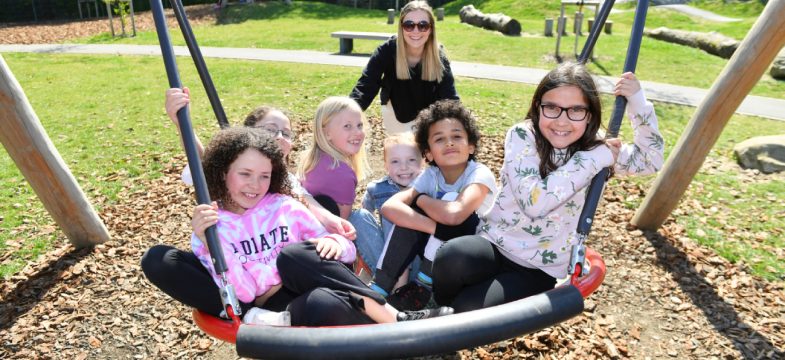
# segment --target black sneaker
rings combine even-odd
[[[402,311],[398,312],[396,317],[398,321],[410,321],[431,318],[443,316],[450,315],[454,313],[454,309],[450,307],[443,306],[435,309],[427,309],[416,311]]]
[[[410,310],[414,311],[421,310],[426,307],[431,297],[431,291],[425,287],[421,286],[414,282],[411,282],[395,290],[392,294],[388,296],[387,301],[390,305],[401,311]]]

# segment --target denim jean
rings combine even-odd
[[[359,254],[371,270],[375,272],[379,258],[384,246],[385,240],[383,236],[382,231],[373,214],[363,208],[357,210],[353,210],[348,220],[355,228],[357,233],[357,237],[355,241],[355,245]]]
[[[401,190],[400,186],[392,181],[388,176],[374,181],[368,184],[362,204],[363,208],[372,213],[380,210],[383,204],[391,197]],[[382,225],[382,231],[385,238],[390,234],[392,227],[392,223],[380,215],[380,222]]]

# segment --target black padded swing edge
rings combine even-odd
[[[362,326],[309,328],[299,327],[280,327],[241,325],[237,334],[236,348],[239,356],[252,358],[279,359],[366,359],[399,358],[432,354],[446,353],[496,342],[534,332],[569,319],[581,313],[584,308],[583,296],[575,286],[568,285],[555,288],[546,292],[513,302],[488,308],[447,316],[416,321]]]

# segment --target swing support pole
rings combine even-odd
[[[696,110],[643,202],[632,219],[632,224],[642,229],[655,230],[663,224],[672,210],[676,207],[695,175],[700,169],[707,155],[718,139],[723,129],[745,97],[758,81],[775,58],[777,53],[785,44],[785,0],[770,0],[767,5]]]
[[[568,266],[568,273],[573,275],[573,282],[579,277],[587,275],[589,270],[585,267],[585,241],[588,237],[598,205],[603,193],[606,182],[610,174],[610,168],[603,168],[592,180],[587,190],[586,200],[578,221],[577,230],[578,239],[577,244],[573,245],[570,262]],[[648,0],[638,0],[623,72],[635,72],[648,8]],[[605,139],[618,137],[627,102],[625,96],[617,96]],[[584,48],[581,57],[585,63],[584,55],[587,59],[592,50]],[[596,21],[592,33],[599,28],[600,24]]]
[[[197,200],[198,204],[210,204],[211,202],[200,158],[197,149],[188,107],[182,107],[177,114],[181,134],[188,161],[189,167],[192,173]],[[222,249],[219,243],[215,226],[211,226],[206,231],[207,243],[216,273],[221,276],[222,284],[219,289],[222,302],[228,316],[239,322],[237,316],[242,313],[233,286],[229,284],[226,275],[227,267]],[[167,74],[170,88],[176,88],[182,87],[171,42],[168,31],[161,0],[150,0],[151,7]]]
[[[180,28],[196,68],[208,97],[210,103],[219,125],[222,129],[230,126],[219,98],[214,84],[209,73],[203,56],[197,43],[191,27],[184,10],[181,0],[169,0]]]

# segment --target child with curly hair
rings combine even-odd
[[[395,226],[381,256],[372,288],[384,295],[389,295],[388,300],[394,306],[404,309],[420,309],[426,306],[431,296],[431,267],[436,252],[443,243],[457,237],[475,233],[478,217],[490,208],[496,189],[495,177],[488,167],[475,161],[481,136],[474,117],[459,101],[443,100],[431,105],[419,113],[415,130],[415,140],[423,156],[429,165],[410,187],[392,196],[382,207],[382,212]],[[421,255],[423,259],[416,281],[403,286],[392,293],[396,280],[417,255]]]

